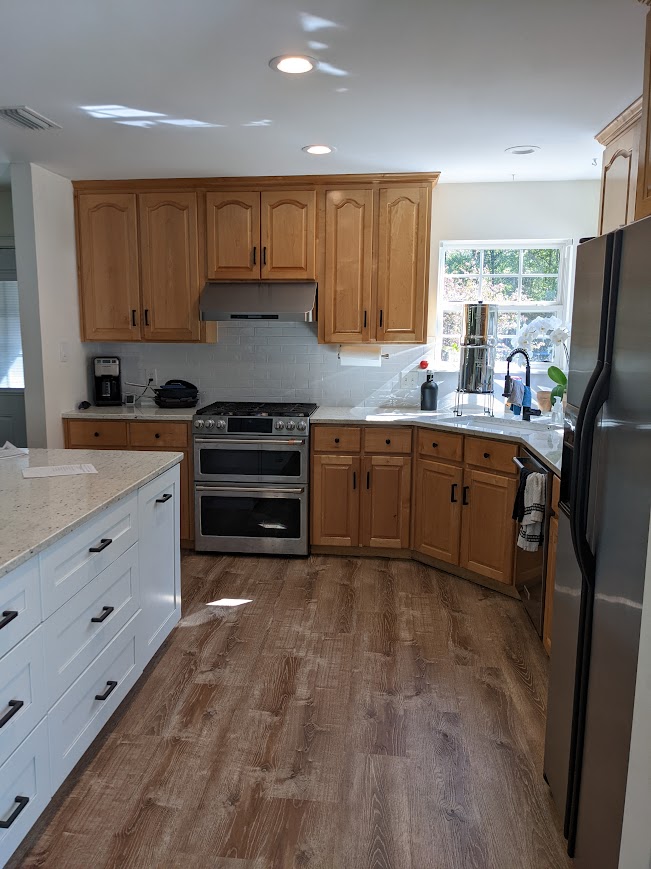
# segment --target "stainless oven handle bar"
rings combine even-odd
[[[540,473],[544,473],[546,474],[550,473],[549,469],[532,456],[528,455],[527,456],[517,457],[512,458],[513,463],[520,469],[524,470],[526,466],[523,463],[523,461],[527,461],[533,463]]]
[[[304,494],[305,488],[248,487],[250,486],[235,487],[217,486],[206,486],[196,485],[194,489],[198,492],[234,492],[244,496],[249,492],[258,493],[269,493],[296,494]]]
[[[233,445],[305,445],[305,439],[281,439],[277,438],[257,439],[248,439],[242,438],[236,439],[232,439],[217,437],[208,439],[195,437],[195,443],[201,444],[218,445],[222,444]]]

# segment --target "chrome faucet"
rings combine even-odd
[[[511,391],[512,379],[510,375],[510,364],[514,357],[519,354],[524,356],[526,365],[525,374],[525,385],[530,388],[531,375],[530,358],[528,352],[522,348],[515,348],[509,355],[506,360],[507,364],[507,372],[505,378],[505,383],[503,397],[510,397]],[[540,410],[532,410],[530,406],[523,405],[522,410],[523,421],[530,421],[531,415],[538,416],[542,415]]]

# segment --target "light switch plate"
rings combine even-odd
[[[409,371],[401,373],[401,378],[400,382],[402,388],[411,389],[418,388],[421,383],[421,371],[418,369],[413,369]]]

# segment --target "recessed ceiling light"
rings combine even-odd
[[[325,145],[314,144],[314,145],[305,146],[301,149],[305,152],[314,155],[324,155],[332,153],[335,149],[335,148]]]
[[[285,55],[272,58],[269,64],[272,68],[285,73],[292,74],[301,74],[309,72],[316,66],[317,62],[314,58],[302,55]]]
[[[514,155],[519,156],[529,155],[536,152],[540,150],[540,146],[532,145],[520,145],[518,146],[512,146],[505,149],[505,153]]]

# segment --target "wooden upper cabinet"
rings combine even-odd
[[[603,154],[600,211],[598,232],[603,235],[631,222],[635,219],[635,210],[642,104],[641,97],[622,112],[599,133],[595,138],[605,149]]]
[[[393,187],[379,189],[379,218],[376,325],[377,341],[383,343],[393,342],[422,343],[426,336],[427,293],[429,260],[430,190],[424,187]]]
[[[173,193],[148,193],[139,195],[139,210],[143,312],[143,336],[150,341],[200,341],[201,327],[199,313],[199,294],[201,289],[199,273],[198,223],[197,194],[188,192]]]
[[[385,548],[408,548],[410,544],[411,458],[400,456],[375,455],[364,457],[362,461],[361,546]]]
[[[90,341],[121,341],[140,340],[140,313],[137,209],[136,194],[109,193],[83,193],[78,196],[77,211],[79,276],[80,280],[80,306],[82,339]]]
[[[264,191],[261,195],[261,242],[262,248],[261,279],[315,280],[316,274],[316,191]]]
[[[359,456],[343,455],[314,455],[312,459],[312,509],[311,544],[322,545],[356,547],[359,541],[359,524],[360,460]]]
[[[358,190],[331,190],[326,192],[325,245],[325,269],[322,299],[322,314],[325,318],[325,341],[333,343],[360,343],[368,340],[372,314],[373,246],[373,203],[374,195],[372,189]]]
[[[461,566],[491,579],[508,584],[512,584],[515,543],[516,522],[511,518],[517,486],[517,477],[465,469],[462,499],[462,528],[460,562]]]
[[[638,170],[635,212],[635,220],[651,215],[651,11],[647,14],[646,23],[646,36],[644,70],[644,79],[642,103],[642,113]]]
[[[261,252],[260,245],[260,192],[210,192],[206,194],[207,260],[207,276],[211,279],[258,279],[260,275]]]
[[[461,524],[463,469],[457,466],[422,458],[417,464],[415,483],[414,510],[414,547],[417,551],[442,561],[455,565],[459,563],[459,556]],[[424,432],[428,435],[441,433]]]

